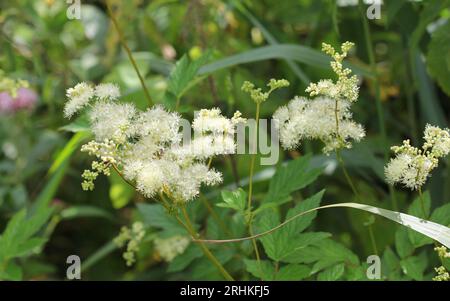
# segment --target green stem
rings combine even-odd
[[[381,88],[379,80],[379,76],[377,70],[371,35],[368,20],[364,12],[364,6],[362,0],[359,0],[359,8],[362,20],[363,26],[364,35],[370,67],[373,75],[373,81],[375,89],[376,107],[379,127],[384,144],[388,143],[387,142],[387,137],[385,125],[385,121],[381,97]],[[397,209],[397,202],[394,188],[390,188],[389,192],[394,209]],[[384,158],[386,162],[389,158],[389,151],[384,145],[383,149],[384,153]]]
[[[212,217],[216,222],[222,230],[225,233],[230,236],[232,235],[231,231],[229,230],[227,226],[215,211],[211,205],[206,197],[202,194],[200,194],[200,199]]]
[[[368,226],[369,230],[369,234],[370,238],[374,253],[374,255],[378,255],[378,250],[375,238],[373,231],[372,225],[370,225]]]
[[[233,277],[228,273],[228,272],[218,260],[211,252],[206,246],[204,242],[198,242],[200,247],[201,248],[203,252],[211,262],[220,272],[224,277],[226,280],[230,281],[234,281]],[[198,237],[198,235],[193,227],[190,219],[185,207],[181,205],[181,210],[186,221],[186,229],[194,239]]]
[[[418,188],[419,198],[420,202],[423,215],[423,218],[426,219],[427,217],[423,195],[421,187]]]
[[[258,101],[256,104],[256,114],[255,118],[256,122],[256,137],[255,141],[256,143],[256,152],[251,155],[250,169],[249,180],[249,190],[248,197],[247,210],[251,216],[252,206],[253,181],[254,169],[255,161],[258,148],[259,126],[260,110],[260,104]],[[259,252],[256,239],[252,239],[252,243],[255,253],[257,262],[260,269],[261,269],[261,265]],[[252,237],[253,235],[253,228],[252,226],[253,218],[254,217],[250,216],[249,221],[249,232]]]
[[[360,204],[361,200],[361,199],[358,191],[351,178],[348,173],[347,169],[346,169],[344,161],[340,153],[340,149],[336,150],[336,156],[343,171],[345,177],[348,183],[351,188],[353,193],[357,199]],[[378,254],[377,249],[377,247],[375,237],[373,231],[372,225],[368,225],[369,234],[373,250],[374,250],[376,256]]]
[[[336,156],[340,166],[342,169],[347,182],[351,188],[352,191],[354,195],[355,195],[359,203],[360,199],[359,194],[346,168],[345,165],[344,161],[342,157],[339,149],[337,149],[336,152]]]
[[[140,72],[135,61],[131,51],[126,42],[122,31],[114,15],[108,0],[106,0],[105,3],[107,7],[108,14],[117,32],[120,41],[127,54],[130,61],[134,68],[137,75],[139,79],[145,95],[147,99],[149,106],[153,106],[153,102],[148,90],[145,84],[143,77]]]
[[[252,196],[253,186],[253,182],[254,168],[256,157],[258,146],[259,126],[260,107],[260,103],[256,103],[256,117],[255,115],[256,123],[256,137],[255,141],[256,145],[256,152],[252,154],[251,155],[250,169],[249,180],[249,190],[247,207],[250,211],[251,209]]]

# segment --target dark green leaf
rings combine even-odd
[[[305,187],[314,181],[322,173],[322,169],[309,169],[310,156],[305,156],[294,160],[290,161],[285,165],[278,168],[269,185],[269,190],[263,202],[265,203],[272,202],[279,202],[288,198],[291,193]]]
[[[280,281],[290,281],[301,280],[308,277],[310,275],[311,269],[311,268],[305,265],[295,264],[289,264],[280,268],[278,272],[275,275],[274,281],[275,280]]]
[[[342,263],[338,264],[326,269],[320,273],[319,272],[317,280],[322,281],[335,281],[340,279],[344,273],[345,269],[345,265]]]
[[[246,204],[247,194],[243,189],[239,188],[240,189],[230,192],[232,191],[227,191],[225,190],[221,192],[222,198],[224,202],[222,203],[218,203],[217,205],[218,207],[229,208],[233,209],[237,211],[242,212],[246,209]]]

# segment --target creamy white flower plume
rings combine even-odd
[[[427,124],[424,133],[424,143],[421,149],[411,146],[409,140],[403,141],[403,146],[394,146],[392,149],[396,155],[385,167],[385,175],[388,183],[393,184],[399,183],[415,191],[424,185],[432,170],[438,166],[438,159],[448,155],[450,152],[450,133],[448,129],[443,130],[438,127]]]
[[[311,100],[301,97],[296,97],[286,106],[281,107],[274,113],[273,118],[275,125],[279,131],[282,146],[287,149],[292,149],[297,148],[300,144],[301,140],[308,139],[320,139],[325,145],[322,151],[327,154],[333,151],[343,148],[352,148],[351,140],[358,141],[365,137],[365,132],[363,127],[352,120],[352,114],[350,110],[351,103],[358,99],[358,93],[359,89],[357,84],[358,80],[356,76],[350,76],[351,70],[343,67],[342,61],[347,55],[354,43],[347,42],[341,45],[341,54],[329,45],[324,43],[322,49],[334,59],[331,63],[331,67],[338,77],[336,83],[329,79],[310,84],[306,91],[312,96],[319,96]]]
[[[95,95],[101,100],[117,100],[121,96],[119,87],[115,84],[111,83],[104,83],[97,85],[95,88]]]
[[[325,146],[323,150],[326,153],[343,147],[350,148],[351,144],[350,139],[360,141],[365,135],[363,127],[352,120],[352,115],[350,111],[350,103],[346,101],[337,102],[329,98],[319,97],[311,100],[301,97],[296,97],[286,106],[281,107],[274,113],[273,118],[276,126],[280,133],[280,138],[282,146],[287,149],[293,149],[299,146],[301,140],[308,139],[318,139],[324,142]]]
[[[154,241],[155,249],[158,254],[162,258],[167,262],[171,262],[175,257],[181,254],[185,251],[189,244],[191,240],[189,237],[178,235],[163,239],[164,238],[156,238]]]
[[[66,93],[68,100],[64,108],[64,114],[66,118],[70,118],[79,111],[87,105],[94,95],[94,89],[88,83],[82,82],[73,87],[68,89]]]
[[[139,114],[134,124],[136,133],[142,137],[149,136],[153,139],[154,143],[162,144],[163,143],[177,143],[181,140],[181,135],[179,131],[180,127],[180,117],[178,113],[165,111],[162,106],[158,105]]]
[[[132,136],[134,133],[132,125],[132,121],[136,114],[136,110],[133,104],[99,101],[93,105],[92,109],[89,114],[91,125],[91,129],[97,140],[112,139],[123,141],[128,137]]]
[[[219,155],[235,153],[236,149],[234,134],[237,123],[245,121],[237,111],[231,120],[222,116],[219,109],[202,110],[200,115],[194,120],[195,138],[187,145],[181,145],[181,117],[176,113],[167,112],[162,106],[155,106],[143,112],[136,109],[133,104],[115,102],[112,95],[105,92],[103,96],[97,95],[96,102],[92,104],[89,114],[90,125],[96,139],[83,146],[82,150],[97,157],[98,161],[93,161],[92,170],[86,170],[83,174],[83,189],[90,190],[94,188],[94,181],[98,175],[102,173],[108,175],[111,166],[119,170],[124,178],[135,186],[137,190],[147,197],[153,197],[161,193],[166,194],[174,203],[181,203],[189,201],[198,196],[202,185],[216,185],[222,181],[221,173],[209,168],[206,160]],[[103,86],[99,91],[107,91],[107,87]]]

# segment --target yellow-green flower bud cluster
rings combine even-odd
[[[409,140],[404,140],[402,146],[394,146],[391,148],[396,155],[388,164],[385,168],[385,173],[387,180],[390,184],[400,183],[411,189],[416,190],[424,185],[431,171],[438,166],[439,159],[449,154],[450,150],[450,133],[448,129],[442,129],[428,124],[425,129],[424,134],[424,143],[421,149],[411,146]]]
[[[269,83],[266,85],[269,87],[269,91],[263,92],[261,88],[256,88],[254,84],[248,81],[244,82],[241,88],[243,92],[249,93],[252,100],[256,103],[261,103],[265,101],[269,98],[270,94],[277,89],[289,86],[289,82],[287,80],[283,79],[278,80],[274,79],[270,79]]]
[[[350,76],[352,71],[348,68],[344,68],[343,63],[343,59],[348,56],[348,51],[355,45],[350,42],[344,42],[341,47],[341,53],[337,52],[333,47],[325,43],[322,44],[322,50],[334,59],[330,64],[333,70],[339,78],[334,82],[330,79],[322,80],[317,83],[311,83],[306,90],[310,95],[311,97],[321,95],[329,97],[333,99],[346,100],[354,103],[358,98],[359,93],[358,80],[357,75]]]
[[[183,253],[190,243],[190,239],[185,236],[177,235],[165,239],[161,238],[155,238],[154,243],[155,249],[159,256],[167,262],[171,262],[175,257]]]
[[[126,244],[126,250],[123,254],[123,258],[125,259],[127,266],[131,266],[136,260],[136,254],[139,250],[140,245],[145,235],[145,231],[144,226],[141,222],[136,222],[132,225],[131,229],[127,227],[122,227],[120,234],[114,239],[114,243],[120,248],[124,247]]]

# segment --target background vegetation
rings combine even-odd
[[[180,1],[172,0],[110,0],[114,15],[154,102],[173,108],[178,101],[184,118],[192,119],[194,110],[219,106],[228,116],[237,109],[247,117],[254,116],[254,104],[240,89],[244,80],[251,80],[261,87],[270,78],[287,78],[292,85],[277,92],[262,107],[262,118],[270,118],[275,109],[297,95],[305,95],[304,90],[309,82],[332,76],[328,58],[319,52],[322,41],[337,46],[348,39],[357,45],[349,60],[355,73],[361,76],[360,100],[354,105],[354,119],[366,126],[367,138],[342,155],[365,204],[423,216],[416,194],[404,189],[389,187],[384,181],[383,167],[390,155],[389,147],[409,137],[418,146],[426,122],[447,128],[450,102],[450,1],[435,0],[422,1],[388,0],[382,5],[381,20],[366,19],[366,5],[339,6],[336,1],[286,0],[237,1],[203,0]],[[79,146],[90,137],[83,117],[68,125],[62,114],[66,89],[81,81],[119,83],[125,101],[132,101],[143,109],[147,106],[145,93],[103,3],[99,1],[82,1],[81,20],[68,20],[66,1],[44,0],[1,1],[0,8],[0,67],[8,77],[26,79],[40,97],[34,109],[0,114],[0,242],[0,279],[65,279],[67,255],[76,254],[82,258],[82,279],[132,280],[223,279],[192,242],[183,254],[167,264],[154,248],[154,237],[166,238],[178,234],[186,235],[158,205],[147,202],[116,175],[100,177],[93,192],[81,191],[81,173],[90,164],[87,155],[79,152]],[[260,240],[265,260],[263,270],[255,268],[251,242],[212,247],[213,252],[237,279],[336,280],[364,280],[367,255],[378,254],[382,259],[382,275],[385,280],[430,280],[435,274],[433,267],[441,265],[432,241],[385,219],[348,209],[328,209],[299,220],[295,229],[288,228]],[[261,231],[277,224],[286,216],[322,204],[356,201],[334,157],[321,155],[321,144],[313,142],[302,145],[299,151],[281,153],[278,166],[257,166],[254,189],[255,203],[264,203],[271,199],[280,200],[278,206],[256,224]],[[209,238],[229,238],[246,236],[241,214],[215,205],[223,200],[219,190],[247,189],[249,164],[248,154],[214,160],[214,166],[224,172],[225,181],[220,189],[204,190],[200,199],[191,203],[188,208],[203,236]],[[446,161],[433,175],[426,188],[426,217],[448,226],[450,222],[450,161]],[[138,220],[143,221],[147,229],[147,238],[140,248],[137,263],[130,268],[125,265],[122,254],[112,241],[122,227]],[[287,259],[282,248],[307,227],[315,240]]]

